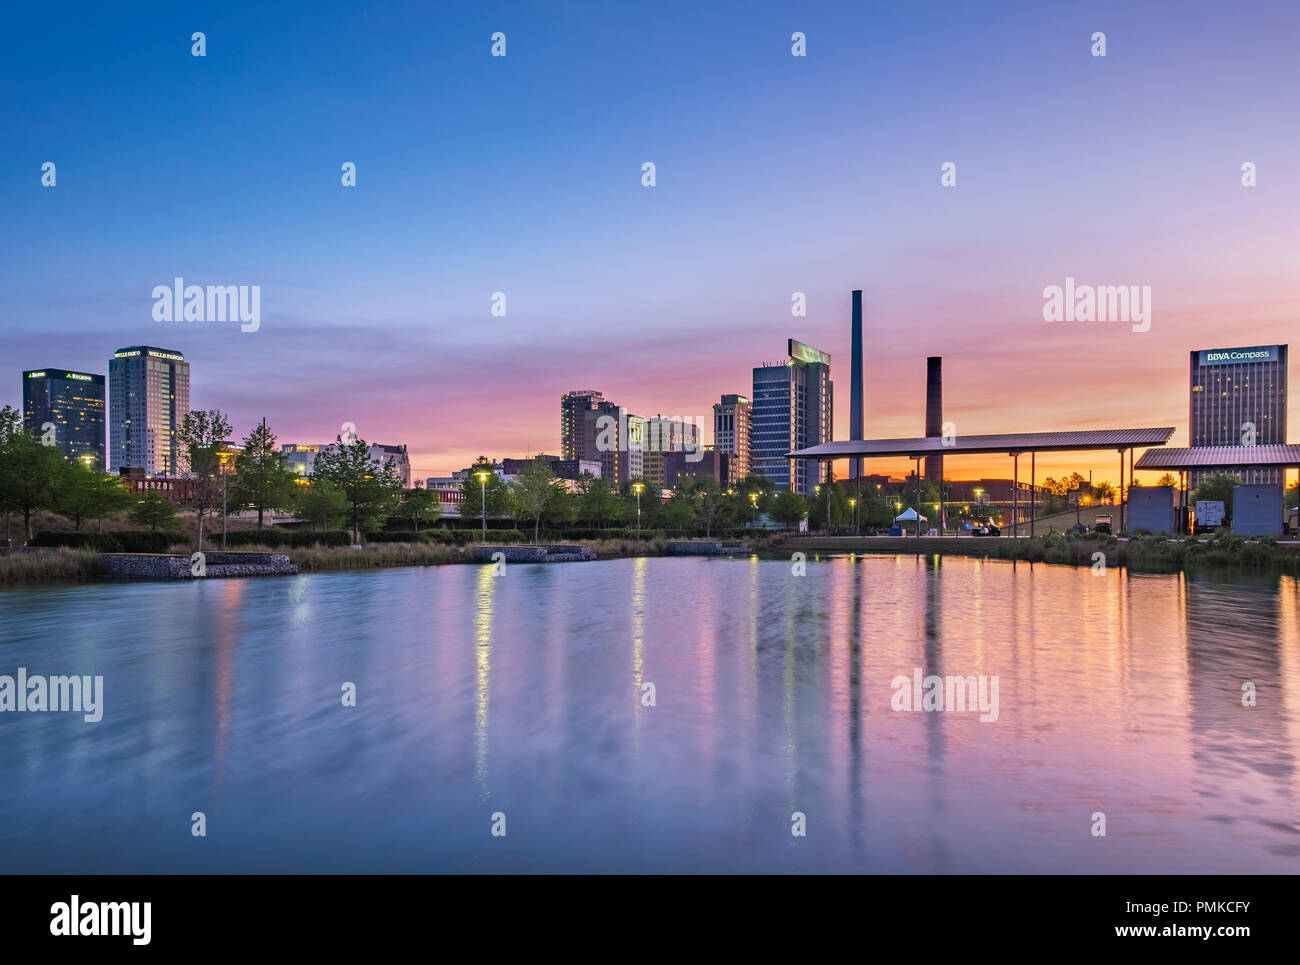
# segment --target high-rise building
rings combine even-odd
[[[579,437],[583,413],[593,409],[604,400],[603,393],[592,390],[575,390],[563,394],[561,400],[561,458],[566,461],[580,458],[578,454]]]
[[[832,441],[833,385],[830,376],[831,356],[791,338],[788,342],[788,358],[782,361],[753,368],[752,437],[752,471],[766,476],[776,484],[777,489],[790,489],[803,495],[811,495],[815,487],[828,472],[815,460],[792,460],[786,453]]]
[[[1189,431],[1191,447],[1274,445],[1287,444],[1287,345],[1190,351]],[[1232,469],[1246,484],[1282,484],[1284,470],[1276,468],[1250,468],[1249,452],[1243,452],[1242,466]],[[1190,471],[1188,483],[1195,487],[1211,471]]]
[[[641,478],[644,473],[645,420],[641,417],[629,414],[626,409],[601,399],[594,407],[577,413],[579,417],[575,425],[575,459],[599,462],[601,466],[601,479],[617,488],[634,478]]]
[[[667,419],[658,415],[645,421],[645,443],[642,474],[646,481],[653,488],[661,490],[671,487],[666,470],[666,457],[673,453],[682,453],[698,461],[702,456],[701,427],[693,422],[674,419]]]
[[[105,376],[59,369],[47,368],[23,372],[23,400],[24,422],[28,433],[39,439],[49,439],[62,453],[65,460],[78,460],[101,471],[105,470]]]
[[[714,414],[714,445],[718,452],[726,456],[727,478],[721,482],[730,485],[735,484],[749,474],[751,463],[752,404],[748,398],[737,394],[730,394],[721,396],[721,401],[713,406]]]
[[[128,467],[143,470],[146,476],[175,476],[188,471],[188,456],[176,435],[190,409],[190,368],[182,353],[146,346],[133,346],[116,351],[109,363],[109,470],[114,473]]]

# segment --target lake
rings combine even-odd
[[[1300,870],[1300,586],[1293,577],[1200,577],[958,558],[845,556],[808,560],[803,572],[784,559],[644,558],[569,564],[454,565],[247,579],[0,589],[0,674],[103,676],[102,719],[91,724],[78,712],[0,712],[0,872],[1293,872]],[[894,709],[921,682],[912,710]]]

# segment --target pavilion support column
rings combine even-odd
[[[1031,530],[1030,535],[1031,539],[1035,537],[1036,492],[1036,453],[1031,451],[1031,480],[1030,503],[1030,522]]]
[[[1128,449],[1129,455],[1129,464],[1128,481],[1130,492],[1132,487],[1134,475],[1134,448]],[[1131,514],[1129,514],[1129,518],[1131,522]]]
[[[1124,495],[1125,491],[1124,486],[1124,449],[1119,449],[1119,466],[1120,470],[1119,481],[1119,531],[1124,531]]]
[[[1018,527],[1018,463],[1019,453],[1013,453],[1013,476],[1012,499],[1012,535],[1013,539],[1017,535]]]

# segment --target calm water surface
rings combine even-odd
[[[0,673],[104,675],[105,714],[95,725],[74,714],[0,713],[0,871],[118,872],[369,871],[1297,872],[1300,868],[1300,588],[1294,578],[1219,579],[911,556],[811,560],[803,577],[782,560],[635,559],[583,564],[431,567],[276,578],[0,590]],[[999,677],[999,719],[981,723],[978,713],[891,711],[892,679],[924,672]],[[207,837],[190,835],[193,811],[207,815]],[[341,706],[343,682],[356,683],[358,706]],[[1242,682],[1256,684],[1257,707],[1242,707]],[[790,835],[794,811],[806,814],[807,836]],[[506,837],[490,835],[493,813],[506,814]],[[1091,835],[1095,811],[1106,814],[1107,836]],[[642,705],[643,683],[654,683],[655,706]]]

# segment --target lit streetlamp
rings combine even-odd
[[[644,484],[640,483],[633,483],[632,488],[637,497],[637,534],[639,539],[641,531],[641,494],[644,488]]]
[[[857,499],[850,497],[849,502],[853,516],[853,521],[855,536],[858,534],[858,528],[856,510]]]
[[[490,475],[488,471],[479,471],[475,473],[476,478],[480,481],[481,497],[482,528],[483,540],[486,541],[486,482]]]
[[[756,510],[759,493],[755,492],[749,494],[749,496],[754,512],[753,520],[756,525],[757,522],[757,512]]]

